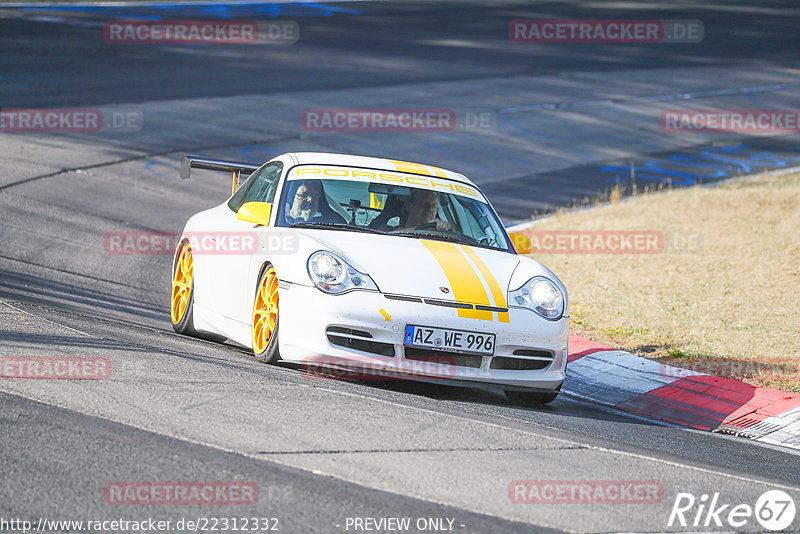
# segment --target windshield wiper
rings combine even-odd
[[[360,232],[373,233],[383,235],[385,235],[385,232],[366,227],[346,224],[344,223],[328,223],[322,222],[318,223],[308,222],[297,222],[291,224],[291,228],[315,228],[326,229],[347,230]]]
[[[470,240],[450,235],[442,234],[437,234],[415,231],[397,231],[387,234],[395,236],[426,238],[472,245],[475,244],[480,244],[475,240]]]

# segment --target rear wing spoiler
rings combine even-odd
[[[260,165],[250,163],[230,161],[213,159],[189,155],[185,155],[182,159],[180,173],[180,178],[185,180],[190,178],[192,168],[232,172],[232,195],[238,187],[240,174],[244,172],[249,175],[260,167]]]

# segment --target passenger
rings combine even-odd
[[[286,211],[286,219],[287,223],[291,224],[299,222],[311,222],[346,223],[345,219],[331,208],[327,201],[322,182],[318,180],[302,180],[298,186],[293,197],[287,200],[287,204],[291,202],[290,208]]]

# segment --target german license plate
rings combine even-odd
[[[495,343],[495,334],[490,334],[458,330],[414,325],[406,325],[404,345],[412,347],[425,348],[469,354],[493,355]]]

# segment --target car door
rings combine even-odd
[[[237,219],[237,212],[242,205],[249,202],[273,202],[283,167],[283,163],[276,161],[267,163],[253,173],[228,202],[229,213],[223,217],[215,231],[219,233],[218,239],[228,238],[229,252],[217,254],[214,259],[214,270],[216,294],[213,301],[217,304],[217,312],[225,318],[245,324],[250,323],[250,311],[243,303],[251,301],[255,281],[249,278],[250,258],[258,249],[259,240],[263,238],[269,228],[260,228],[254,223]],[[255,248],[249,245],[255,243]]]

